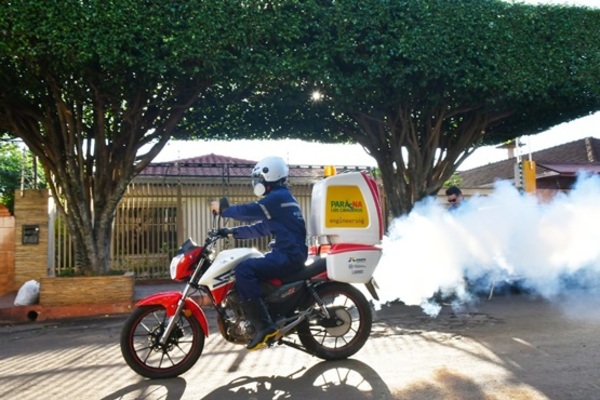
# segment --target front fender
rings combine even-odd
[[[176,311],[178,303],[182,296],[182,292],[163,292],[159,293],[156,293],[138,301],[135,305],[136,307],[152,305],[160,305],[164,307],[166,311],[166,315],[169,317],[173,317]],[[189,311],[200,324],[207,338],[209,334],[208,322],[205,314],[199,305],[193,300],[189,298],[185,300],[184,312],[187,316]]]

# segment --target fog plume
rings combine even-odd
[[[410,214],[393,221],[382,244],[383,254],[375,273],[382,303],[399,300],[409,305],[420,305],[427,314],[434,316],[439,312],[439,305],[431,299],[436,294],[455,299],[455,305],[468,304],[475,300],[474,291],[483,292],[506,280],[517,281],[533,293],[549,299],[555,298],[572,286],[581,284],[593,286],[600,274],[600,178],[596,176],[580,176],[573,190],[566,194],[560,194],[548,203],[540,204],[535,196],[520,193],[508,182],[498,182],[490,195],[471,197],[457,212],[449,213],[444,205],[430,199],[418,203]]]

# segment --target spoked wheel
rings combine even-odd
[[[160,340],[169,320],[165,308],[159,305],[137,307],[124,325],[121,335],[121,350],[126,363],[137,373],[150,379],[175,377],[189,370],[196,362],[202,353],[205,335],[198,321],[193,316],[179,315],[178,321],[166,343],[161,345]]]
[[[357,289],[349,284],[341,283],[332,283],[319,286],[316,290],[328,311],[329,317],[322,311],[314,298],[305,307],[314,306],[315,311],[312,317],[298,326],[297,331],[300,340],[308,352],[320,358],[327,360],[343,359],[351,356],[361,349],[370,335],[372,323],[372,314],[370,305],[364,295]]]

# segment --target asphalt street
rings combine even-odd
[[[351,359],[337,362],[325,362],[299,351],[281,346],[249,353],[241,346],[225,342],[217,332],[213,312],[208,312],[211,332],[200,360],[190,371],[180,377],[168,380],[147,380],[132,372],[122,359],[118,343],[120,331],[126,316],[112,316],[75,320],[2,325],[0,329],[0,399],[340,399],[600,399],[600,337],[600,302],[585,293],[575,293],[554,303],[524,295],[497,296],[458,312],[445,306],[437,318],[426,317],[419,308],[396,304],[377,311],[371,337],[363,349]]]

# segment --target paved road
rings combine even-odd
[[[0,399],[7,399],[355,399],[600,399],[600,311],[598,300],[590,306],[588,297],[579,294],[556,305],[522,295],[497,297],[457,314],[446,306],[438,318],[432,319],[423,315],[419,309],[397,305],[384,308],[376,313],[372,337],[354,359],[337,362],[324,362],[296,350],[280,347],[252,352],[225,342],[215,331],[214,319],[210,319],[212,333],[207,341],[203,355],[197,365],[184,375],[176,379],[150,381],[137,376],[122,360],[118,344],[120,330],[125,317],[116,316],[75,321],[36,323],[0,327]]]

